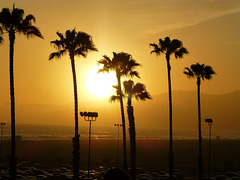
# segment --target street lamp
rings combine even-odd
[[[85,121],[89,121],[89,141],[88,156],[88,180],[89,180],[90,162],[90,156],[91,140],[91,127],[92,121],[96,121],[97,117],[98,117],[98,113],[96,112],[80,112],[80,115],[83,116]]]
[[[119,162],[118,164],[119,160],[119,127],[123,126],[121,125],[123,124],[114,124],[114,127],[115,125],[118,129],[118,134],[117,147],[117,156],[116,154],[117,158],[116,156],[116,162],[118,168]]]
[[[212,119],[205,119],[205,121],[209,126],[209,167],[208,171],[209,169],[208,175],[208,179],[210,179],[210,171],[211,165],[210,167],[211,163],[211,127],[213,122]]]
[[[2,123],[1,121],[1,148],[0,157],[2,157],[2,153],[3,143],[3,128],[6,124],[7,123]]]

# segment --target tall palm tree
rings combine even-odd
[[[8,8],[3,8],[1,12],[0,13],[0,24],[2,28],[3,31],[8,33],[9,37],[10,45],[10,55],[9,59],[10,63],[9,62],[10,76],[10,89],[11,111],[11,149],[10,164],[9,162],[10,168],[9,167],[10,175],[10,179],[16,179],[16,151],[15,132],[15,103],[14,82],[14,72],[13,68],[14,52],[15,34],[18,33],[26,35],[28,37],[36,36],[42,38],[43,38],[42,34],[41,33],[37,27],[33,26],[33,22],[35,22],[35,17],[31,14],[27,15],[24,19],[24,11],[23,9],[15,8],[15,5],[13,5],[13,9],[11,10]]]
[[[135,125],[134,110],[132,104],[132,99],[134,96],[137,100],[141,100],[143,101],[147,99],[151,99],[150,94],[147,92],[144,84],[138,83],[134,85],[134,82],[131,80],[127,80],[129,81],[124,81],[123,83],[125,91],[125,94],[127,94],[128,101],[127,102],[127,110],[129,122],[129,126],[130,142],[130,156],[131,164],[131,176],[133,180],[137,179],[136,178],[136,136]]]
[[[119,96],[121,112],[122,121],[123,137],[123,166],[126,171],[127,169],[127,164],[126,145],[126,135],[125,118],[123,104],[123,95],[121,92],[121,77],[126,76],[135,76],[139,78],[139,73],[136,71],[134,71],[135,67],[139,66],[140,64],[137,63],[136,60],[134,60],[130,54],[122,52],[121,53],[117,53],[113,52],[113,57],[111,60],[108,56],[104,55],[102,59],[98,61],[98,64],[102,64],[104,66],[97,72],[104,72],[115,71],[118,83],[117,85],[119,88],[117,93]]]
[[[170,57],[173,53],[175,56],[175,58],[182,58],[184,54],[188,54],[188,50],[184,47],[181,41],[176,39],[171,40],[169,37],[165,37],[165,39],[164,40],[160,39],[158,44],[152,43],[150,43],[150,47],[151,46],[155,49],[150,52],[152,53],[156,53],[156,55],[166,54],[165,55],[165,56],[167,63],[168,81],[169,101],[169,135],[170,139],[169,146],[169,172],[170,180],[174,179],[173,178],[174,162],[172,138],[172,101],[171,82],[171,75],[170,71],[171,71],[170,61]]]
[[[197,80],[197,88],[198,106],[198,121],[199,139],[199,179],[202,180],[203,176],[203,171],[202,146],[201,126],[201,115],[200,96],[200,91],[201,79],[204,80],[206,79],[209,80],[211,79],[213,74],[215,74],[211,66],[206,66],[203,64],[196,63],[191,65],[190,68],[186,67],[184,73],[185,74],[186,74],[188,78],[196,78]]]
[[[74,179],[79,179],[79,165],[80,157],[79,152],[80,146],[79,142],[78,125],[78,101],[77,86],[77,82],[75,64],[75,56],[81,56],[85,58],[90,51],[97,51],[93,42],[91,36],[84,32],[78,32],[77,33],[75,29],[71,30],[67,30],[63,36],[63,34],[58,32],[56,33],[60,39],[58,40],[51,41],[51,43],[57,50],[57,51],[50,54],[49,59],[50,61],[54,58],[60,58],[64,55],[68,53],[69,57],[71,61],[71,65],[73,78],[74,96],[74,105],[75,125],[75,136],[72,138],[73,142],[73,167]]]

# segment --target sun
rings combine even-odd
[[[98,69],[101,69],[98,67],[93,68],[95,69],[90,70],[88,75],[87,78],[86,83],[88,91],[93,95],[100,98],[109,97],[112,95],[116,93],[116,91],[112,86],[117,84],[117,81],[116,76],[114,72],[104,73],[97,73]]]

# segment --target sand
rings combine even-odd
[[[58,167],[64,164],[71,164],[72,154],[72,144],[71,140],[22,140],[17,142],[17,157],[19,163],[26,161],[29,162],[36,162],[48,167]],[[168,170],[168,140],[152,139],[139,139],[137,142],[137,166],[147,170]],[[214,174],[222,174],[228,171],[235,171],[240,170],[240,140],[223,140],[212,140],[212,163],[211,167]],[[176,169],[180,169],[189,174],[197,174],[198,152],[198,140],[174,140],[173,149],[174,147],[174,161]],[[111,167],[117,165],[117,140],[107,139],[92,139],[91,144],[91,168],[94,169],[100,166]],[[80,169],[87,169],[88,151],[88,139],[80,139],[80,149],[81,153],[80,158]],[[0,163],[7,163],[10,152],[10,141],[4,141],[2,155]],[[208,164],[208,140],[203,140],[204,173],[207,174]],[[120,141],[119,151],[119,164],[122,165],[122,141]],[[129,140],[127,148],[129,159]]]

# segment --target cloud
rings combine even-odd
[[[171,30],[184,28],[186,27],[193,26],[206,21],[224,16],[235,13],[240,12],[240,1],[233,0],[225,1],[217,0],[189,1],[185,0],[181,1],[171,1],[163,2],[153,0],[145,4],[141,1],[140,5],[144,7],[138,7],[140,11],[134,15],[135,19],[130,18],[127,20],[135,21],[140,20],[137,17],[141,19],[141,26],[143,27],[140,31],[144,34],[149,34]]]

